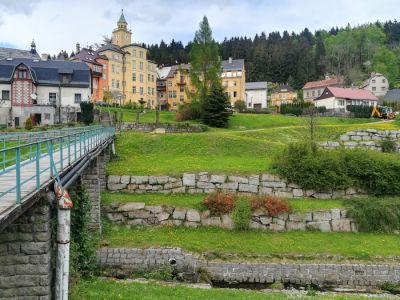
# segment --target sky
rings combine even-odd
[[[219,41],[235,36],[253,36],[257,33],[279,31],[299,32],[306,27],[313,31],[320,29],[329,29],[334,26],[345,27],[349,22],[352,26],[370,22],[392,20],[398,17],[398,0],[248,0],[98,0],[0,0],[0,46],[28,49],[33,38],[36,42],[38,52],[55,54],[62,50],[73,51],[77,42],[84,46],[102,42],[104,36],[110,36],[123,9],[125,17],[133,34],[133,42],[151,44],[163,41],[180,40],[185,44],[192,39],[204,14],[208,17],[215,39]]]

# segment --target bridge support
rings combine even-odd
[[[52,247],[51,219],[52,215],[49,204],[50,200],[54,199],[54,194],[48,193],[16,220],[5,228],[0,234],[0,299],[37,299],[43,300],[52,298],[52,269],[51,265]]]

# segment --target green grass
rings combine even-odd
[[[162,194],[140,194],[124,193],[120,192],[116,193],[108,192],[103,192],[101,196],[102,205],[109,205],[113,203],[142,202],[148,205],[165,205],[177,207],[200,209],[203,199],[208,195],[202,194],[172,194],[168,195]],[[342,208],[350,206],[350,200],[329,200],[307,199],[294,199],[292,200],[288,200],[291,208],[296,212],[308,212],[318,210],[327,210],[333,208]]]
[[[105,107],[101,108],[101,110],[106,112],[110,111],[111,112],[117,112],[119,117],[119,112],[122,111],[123,113],[123,121],[126,122],[135,122],[136,120],[136,112],[132,109],[109,107]],[[140,114],[139,121],[139,122],[146,123],[155,123],[156,117],[155,111],[153,110],[145,110],[145,113]],[[175,120],[175,112],[161,111],[160,114],[160,122],[163,123],[177,123]]]
[[[181,285],[169,285],[153,283],[131,283],[122,281],[118,281],[110,279],[106,280],[96,279],[81,281],[79,285],[74,288],[71,295],[71,300],[106,300],[110,299],[151,300],[180,300],[184,299],[199,300],[266,300],[272,299],[277,300],[300,299],[317,299],[316,297],[292,295],[275,292],[265,293],[263,292],[215,288],[211,289],[199,289],[191,288]],[[318,295],[318,299],[331,299],[344,300],[361,299],[368,298],[358,295],[354,296],[350,295],[331,295]],[[376,297],[372,299],[385,299]]]
[[[105,231],[104,239],[109,247],[179,247],[192,252],[200,253],[212,251],[214,253],[222,255],[226,253],[265,255],[300,254],[313,255],[339,255],[350,258],[362,260],[377,256],[400,256],[400,239],[398,235],[363,233],[364,234],[350,233],[293,232],[283,232],[277,233],[251,230],[244,232],[233,231],[216,228],[201,227],[194,229],[179,227],[130,227],[113,225]]]

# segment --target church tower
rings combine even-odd
[[[121,15],[117,24],[119,26],[113,31],[112,36],[112,43],[121,47],[129,45],[132,43],[132,32],[127,28],[128,24],[125,18],[122,9],[122,11]]]

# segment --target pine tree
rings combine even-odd
[[[202,104],[202,122],[207,125],[214,127],[223,128],[228,126],[229,119],[231,114],[229,101],[228,97],[223,88],[220,84],[214,84],[208,94],[205,98]]]

